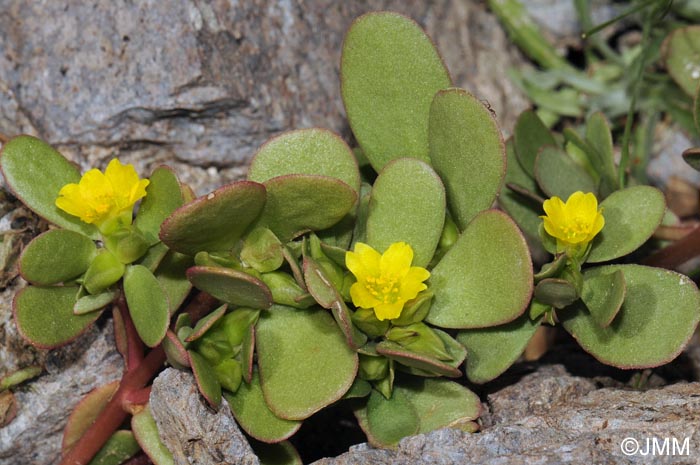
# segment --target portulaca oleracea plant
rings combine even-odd
[[[561,323],[587,351],[604,363],[623,368],[655,367],[674,358],[688,342],[700,319],[700,294],[691,279],[673,272],[629,263],[587,267],[626,256],[647,242],[665,215],[664,195],[650,186],[628,186],[613,162],[611,136],[602,116],[591,117],[585,137],[570,132],[563,148],[531,111],[521,116],[513,139],[505,142],[491,111],[467,91],[456,88],[432,42],[414,22],[398,14],[381,12],[364,15],[353,23],[344,42],[341,66],[341,91],[350,125],[359,146],[353,150],[333,132],[315,128],[286,132],[266,142],[252,158],[247,180],[231,183],[199,198],[166,167],[157,167],[148,179],[140,179],[132,166],[112,160],[103,173],[93,168],[81,177],[75,167],[43,141],[24,135],[5,143],[0,163],[8,185],[21,201],[55,226],[28,244],[20,260],[21,276],[30,284],[14,298],[15,320],[22,336],[39,348],[55,348],[76,338],[107,309],[113,308],[116,343],[126,362],[122,381],[93,390],[71,416],[64,436],[63,464],[122,463],[142,449],[158,465],[174,462],[160,441],[148,404],[149,382],[166,365],[192,372],[202,395],[213,409],[220,409],[224,398],[241,428],[262,448],[266,444],[289,464],[300,461],[288,440],[308,417],[338,402],[349,402],[371,445],[393,448],[403,437],[449,426],[477,432],[481,401],[461,380],[482,383],[495,379],[517,360],[540,325]],[[528,243],[551,253],[552,260],[535,275]],[[120,429],[131,414],[131,430]]]

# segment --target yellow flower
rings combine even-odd
[[[595,194],[578,191],[570,195],[565,204],[560,198],[555,196],[545,201],[543,206],[546,216],[541,216],[544,222],[544,228],[546,232],[557,240],[557,250],[560,252],[572,247],[577,248],[587,245],[602,229],[605,223],[602,210],[598,208],[598,203]]]
[[[72,183],[63,186],[55,203],[57,207],[89,224],[94,224],[104,232],[106,227],[114,227],[115,221],[124,224],[130,224],[133,205],[146,195],[145,187],[149,184],[149,180],[145,179],[140,180],[136,171],[132,165],[123,165],[116,159],[112,159],[103,173],[97,169],[91,169],[83,175],[78,184]]]
[[[412,267],[413,250],[406,242],[398,242],[393,244],[381,255],[371,247],[366,244],[357,242],[354,250],[346,253],[346,266],[358,280],[350,287],[350,295],[355,306],[367,309],[373,309],[378,320],[395,319],[399,317],[406,302],[416,297],[418,293],[428,287],[422,282],[429,278],[430,274],[427,270],[421,267]]]

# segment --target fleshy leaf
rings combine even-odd
[[[228,307],[225,303],[199,320],[193,330],[184,341],[187,342],[193,342],[201,337],[224,316]]]
[[[108,290],[94,296],[89,294],[79,298],[76,302],[73,308],[73,312],[78,315],[87,313],[102,309],[103,308],[114,301],[118,297],[119,293],[117,290]]]
[[[584,272],[584,280],[622,271],[627,285],[625,301],[612,323],[603,329],[580,301],[560,315],[564,328],[569,331],[584,349],[603,363],[625,369],[654,367],[667,363],[676,357],[688,343],[700,320],[700,294],[694,283],[686,276],[664,269],[634,265],[613,265],[590,269]]]
[[[466,374],[469,380],[475,383],[483,383],[493,380],[507,370],[521,355],[540,324],[540,319],[533,321],[526,312],[517,319],[507,324],[493,327],[465,330],[459,331],[456,337],[458,341],[466,347],[468,355],[465,366]]]
[[[123,282],[124,292],[130,314],[140,338],[148,347],[155,347],[162,341],[166,333],[170,319],[168,298],[156,277],[146,268],[141,265],[132,265],[127,268]]]
[[[82,222],[80,219],[62,211],[54,204],[62,187],[70,183],[79,183],[81,176],[77,168],[48,144],[32,136],[22,135],[12,139],[3,145],[0,160],[0,165],[7,184],[16,197],[35,212],[49,221],[59,226],[82,234],[95,239],[99,238],[98,230],[92,225]]]
[[[583,282],[583,288],[581,298],[586,307],[590,312],[592,317],[600,327],[604,328],[610,325],[623,305],[626,294],[626,281],[622,270],[618,270],[613,273],[596,275],[588,273]]]
[[[421,378],[408,378],[396,382],[394,386],[394,394],[404,395],[414,408],[420,420],[418,434],[422,434],[445,427],[458,427],[479,417],[482,409],[479,397],[468,389],[455,382],[443,379]]]
[[[542,221],[539,217],[543,213],[540,204],[508,188],[504,188],[500,194],[498,201],[503,210],[510,215],[530,241],[538,244],[539,240],[538,229]],[[539,189],[535,180],[525,172],[515,154],[512,137],[506,143],[507,165],[505,180],[506,184],[515,184],[524,188],[531,192],[539,194]]]
[[[592,165],[601,175],[601,193],[605,196],[620,188],[616,176],[616,169],[614,161],[614,151],[611,130],[607,120],[601,112],[596,112],[589,117],[586,122],[586,140],[591,149],[589,157]]]
[[[693,147],[685,150],[682,154],[683,158],[687,164],[697,171],[700,171],[700,147]]]
[[[43,287],[31,286],[21,290],[16,295],[13,303],[15,320],[20,334],[32,344],[39,348],[50,349],[58,347],[70,342],[84,331],[100,316],[100,312],[94,312],[83,315],[74,315],[73,309],[78,291],[78,287]]]
[[[462,375],[459,369],[454,366],[448,361],[442,361],[433,356],[410,350],[392,341],[383,341],[377,344],[376,349],[378,353],[405,366],[414,368],[430,374],[456,378]]]
[[[546,278],[539,281],[534,290],[534,297],[541,303],[552,306],[556,308],[563,308],[569,305],[579,298],[576,288],[568,281],[564,279],[554,278]]]
[[[283,441],[275,444],[265,444],[252,442],[251,445],[255,453],[260,461],[260,465],[304,465],[298,453],[293,445],[288,441]]]
[[[400,158],[386,165],[377,178],[372,189],[366,227],[367,243],[382,254],[393,243],[402,241],[407,243],[412,247],[414,254],[412,265],[424,267],[431,261],[440,238],[445,218],[446,201],[444,188],[440,179],[427,163],[411,158]]]
[[[257,309],[268,309],[272,303],[272,296],[270,291],[264,283],[256,278],[243,272],[227,268],[200,266],[190,267],[187,272],[187,276],[194,286],[203,291],[222,301],[236,306],[249,307]]]
[[[597,191],[597,184],[584,168],[577,164],[566,152],[561,149],[553,147],[543,147],[540,151],[535,163],[535,174],[537,181],[543,192],[550,197],[557,196],[565,200],[573,193],[577,191],[581,191],[585,193],[591,192],[595,194]]]
[[[322,307],[332,310],[333,315],[339,327],[345,336],[348,344],[351,348],[355,350],[364,345],[367,340],[366,336],[355,328],[352,322],[350,311],[341,296],[339,292],[333,285],[323,268],[314,260],[310,257],[304,257],[304,276],[309,292]]]
[[[186,277],[186,271],[192,266],[193,262],[192,257],[170,250],[160,262],[154,274],[168,297],[169,308],[169,312],[171,316],[177,311],[188,295],[192,287],[192,285]]]
[[[288,438],[298,431],[301,425],[301,421],[287,420],[275,416],[265,402],[258,373],[254,372],[251,383],[242,383],[238,390],[234,393],[225,392],[224,395],[238,423],[249,435],[258,440],[267,443],[277,443]]]
[[[257,152],[251,162],[248,172],[248,180],[262,183],[276,177],[293,174],[317,175],[336,178],[342,181],[359,193],[360,187],[360,176],[355,158],[352,151],[348,146],[337,134],[325,129],[313,128],[286,132],[267,141]]]
[[[82,275],[88,268],[96,253],[95,243],[89,238],[79,233],[62,229],[56,229],[47,231],[33,239],[25,248],[20,258],[20,273],[24,279],[34,284],[43,285],[51,285],[69,281]]]
[[[133,433],[141,447],[155,465],[175,465],[172,454],[161,441],[155,420],[148,405],[143,410],[132,417],[131,424]]]
[[[89,463],[89,465],[119,465],[125,462],[141,450],[141,448],[136,440],[134,435],[131,431],[123,430],[119,430],[112,435]]]
[[[380,171],[388,162],[397,157],[410,157],[428,161],[428,118],[431,102],[436,92],[451,86],[451,80],[444,64],[430,39],[418,25],[410,19],[396,13],[378,12],[364,15],[355,20],[348,31],[344,42],[341,61],[341,93],[350,125],[364,153],[376,171]]]
[[[146,188],[146,196],[141,203],[134,224],[138,229],[147,234],[152,241],[150,245],[152,245],[158,241],[158,237],[161,225],[165,219],[177,209],[183,205],[184,201],[180,183],[174,172],[169,168],[164,165],[155,169],[149,179],[149,184]]]
[[[556,141],[551,133],[533,110],[527,110],[520,114],[516,122],[514,129],[514,148],[518,159],[523,169],[530,177],[534,177],[535,173],[535,162],[540,149],[545,146],[557,146]]]
[[[663,219],[666,208],[664,196],[658,189],[648,186],[633,186],[613,193],[600,204],[605,220],[605,226],[592,242],[592,246],[587,262],[594,263],[606,261],[621,257],[634,251],[649,239]]]
[[[529,251],[521,232],[509,217],[497,210],[488,210],[478,214],[467,227],[458,240],[433,270],[429,283],[430,288],[435,294],[432,307],[425,321],[440,327],[457,328],[487,327],[512,321],[524,312],[529,302],[533,287],[533,269]]]
[[[450,89],[437,92],[430,108],[429,133],[430,160],[445,185],[449,208],[461,231],[477,213],[491,207],[501,188],[505,174],[506,162],[504,141],[496,120],[482,102],[466,91],[459,89]]]
[[[665,40],[663,46],[663,51],[668,72],[675,82],[690,96],[694,96],[700,81],[700,26],[694,25],[684,27],[675,29]]]
[[[61,448],[63,456],[68,452],[88,429],[107,404],[119,387],[119,382],[116,381],[97,387],[88,393],[75,407],[69,417],[63,433],[62,444]]]
[[[188,353],[193,373],[199,390],[202,395],[213,408],[217,409],[221,403],[222,391],[221,385],[217,379],[213,369],[205,359],[201,355],[194,351],[189,350]]]
[[[166,355],[168,363],[178,369],[183,369],[190,366],[190,362],[185,345],[182,342],[173,331],[168,330],[165,337],[161,343]]]
[[[201,251],[222,252],[230,250],[239,240],[250,224],[254,222],[262,210],[266,199],[265,187],[261,184],[249,181],[241,181],[220,188],[181,207],[171,214],[161,226],[160,239],[173,250],[192,256]]]
[[[393,447],[404,437],[416,434],[420,427],[420,419],[417,411],[404,392],[394,392],[390,399],[386,399],[382,394],[373,389],[366,406],[359,408],[355,412],[359,424],[367,436],[370,444],[379,447]]]
[[[357,354],[345,344],[345,338],[333,319],[324,309],[303,310],[275,305],[269,311],[262,313],[256,327],[256,347],[262,387],[266,402],[275,415],[285,419],[302,420],[342,397],[352,384],[357,372],[358,364]]]
[[[357,192],[347,184],[335,178],[315,175],[286,175],[270,179],[264,183],[267,193],[267,201],[256,226],[263,226],[271,229],[284,244],[300,233],[308,230],[315,231],[324,230],[338,223],[355,205],[357,198]]]

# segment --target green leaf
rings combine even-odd
[[[282,244],[272,231],[266,228],[254,228],[245,238],[240,255],[241,260],[248,266],[253,268],[260,273],[267,273],[278,269],[284,263],[284,257],[282,251]]]
[[[194,351],[188,350],[190,363],[199,390],[202,395],[214,409],[218,409],[221,402],[222,392],[222,388],[217,378],[213,368],[209,364],[201,355]]]
[[[139,336],[148,347],[156,347],[165,336],[170,319],[168,298],[158,280],[148,269],[141,265],[132,265],[127,268],[123,281],[124,292],[130,314]]]
[[[294,174],[318,175],[339,179],[359,193],[360,187],[360,176],[356,159],[352,151],[348,146],[337,134],[325,129],[313,128],[286,132],[267,141],[257,152],[251,162],[248,172],[248,180],[263,183],[275,177]]]
[[[285,419],[302,420],[342,397],[352,384],[358,370],[358,356],[346,343],[344,336],[330,315],[323,309],[300,310],[276,305],[262,313],[256,327],[256,347],[262,387],[266,402],[275,415]]]
[[[533,287],[533,272],[530,254],[522,234],[509,217],[497,210],[487,210],[477,215],[467,227],[458,240],[432,271],[429,285],[435,296],[426,321],[436,326],[452,328],[464,328],[487,327],[511,321],[523,313],[529,302]]]
[[[419,352],[406,348],[397,343],[390,341],[382,341],[376,345],[377,353],[408,367],[415,368],[429,374],[456,378],[461,376],[462,374],[458,368],[448,361],[442,361],[432,355]]]
[[[400,379],[394,386],[394,395],[404,395],[419,416],[419,425],[418,434],[424,434],[445,427],[457,427],[478,418],[482,410],[481,403],[479,397],[468,389],[455,382],[442,379],[420,378],[413,378]]]
[[[3,145],[0,161],[0,166],[8,186],[15,196],[40,216],[63,228],[80,233],[93,239],[99,239],[98,230],[92,225],[83,222],[78,218],[60,210],[54,203],[62,187],[70,183],[78,183],[81,177],[77,168],[48,144],[32,136],[23,135],[14,138]]]
[[[606,274],[593,275],[589,273],[583,281],[583,288],[581,298],[586,307],[590,312],[592,317],[600,327],[604,328],[610,325],[622,307],[626,294],[626,281],[622,270],[618,270],[608,275]]]
[[[465,367],[467,378],[472,382],[481,384],[493,380],[507,370],[520,356],[540,325],[541,319],[533,321],[526,312],[514,321],[503,325],[486,328],[463,330],[459,331],[456,337],[458,341],[466,347],[468,355]]]
[[[193,342],[201,337],[224,316],[228,308],[227,304],[224,304],[211,312],[199,320],[191,333],[185,338],[185,342]]]
[[[183,205],[184,201],[180,183],[175,173],[168,167],[162,166],[155,169],[149,179],[150,182],[146,189],[146,196],[142,201],[135,219],[134,224],[138,229],[149,236],[152,240],[149,245],[157,243],[161,225],[165,219],[177,209]]]
[[[242,383],[238,390],[234,393],[225,392],[224,395],[238,424],[245,430],[247,434],[260,441],[267,443],[275,443],[285,440],[297,432],[301,426],[301,421],[286,420],[275,416],[265,402],[259,376],[256,370],[250,383]]]
[[[140,451],[141,449],[132,432],[125,430],[119,430],[114,433],[107,441],[89,463],[89,465],[119,465],[123,463]]]
[[[115,300],[120,293],[116,290],[108,290],[94,296],[89,294],[79,298],[76,302],[73,308],[73,312],[78,315],[87,313],[102,309],[103,308]]]
[[[110,250],[106,249],[100,249],[96,256],[92,261],[85,274],[83,280],[83,285],[91,295],[100,293],[120,280],[124,274],[126,268]]]
[[[20,273],[24,279],[33,284],[46,285],[51,285],[69,281],[82,275],[88,268],[96,253],[95,243],[89,238],[82,234],[67,230],[55,229],[46,232],[34,238],[25,248],[20,258]]]
[[[249,181],[240,181],[220,188],[207,195],[185,204],[170,215],[161,226],[160,239],[173,250],[189,255],[194,255],[199,251],[216,252],[225,252],[233,248],[247,229],[257,218],[262,210],[266,200],[265,187],[261,184]]]
[[[549,130],[539,118],[535,112],[531,110],[527,110],[520,114],[516,122],[514,130],[514,146],[517,157],[523,169],[530,177],[534,177],[535,173],[535,162],[540,149],[545,146],[559,146]]]
[[[335,320],[345,337],[348,345],[355,350],[364,345],[367,340],[366,336],[355,328],[351,319],[351,313],[344,301],[337,288],[334,286],[324,270],[315,260],[308,256],[304,258],[304,278],[309,292],[321,306],[332,311]]]
[[[114,382],[99,386],[93,389],[78,402],[68,419],[63,432],[61,451],[64,456],[69,451],[89,428],[107,404],[119,387],[119,381],[112,381]]]
[[[301,233],[309,230],[314,231],[324,230],[338,223],[355,205],[357,198],[357,193],[352,187],[337,179],[325,176],[309,175],[286,175],[270,179],[264,183],[267,193],[267,201],[263,211],[256,225],[266,227],[276,234],[282,243],[286,243]]]
[[[618,271],[623,271],[626,282],[626,298],[614,321],[603,329],[580,301],[560,315],[565,329],[570,332],[583,348],[603,363],[625,369],[654,367],[667,363],[676,357],[687,344],[694,333],[700,319],[700,294],[694,283],[686,276],[667,270],[637,265],[614,265],[589,269],[584,272],[584,280],[611,275]]]
[[[413,247],[414,255],[412,265],[424,267],[431,261],[437,247],[442,231],[445,219],[445,192],[441,180],[429,165],[419,160],[408,158],[400,158],[386,165],[377,178],[372,189],[366,228],[367,243],[382,254],[393,243],[403,241]]]
[[[167,296],[169,305],[169,312],[171,316],[178,310],[190,292],[192,285],[186,277],[186,271],[192,266],[193,262],[192,257],[184,254],[173,251],[169,251],[160,262],[154,274],[165,292]]]
[[[565,200],[572,194],[577,191],[597,193],[597,184],[590,175],[567,154],[564,150],[553,147],[543,147],[540,151],[535,163],[535,175],[538,183],[542,190],[549,197],[557,196]]]
[[[610,126],[605,116],[600,112],[596,112],[589,117],[586,122],[586,140],[594,151],[597,157],[590,160],[603,177],[603,183],[608,185],[601,189],[603,192],[607,188],[609,192],[604,192],[606,195],[614,190],[620,189],[618,183],[616,176],[616,169],[614,161],[614,150],[612,136]]]
[[[190,267],[187,273],[187,277],[195,287],[222,301],[236,306],[249,307],[257,309],[268,309],[272,304],[272,296],[270,291],[264,283],[256,278],[243,272],[227,268],[200,266]]]
[[[153,417],[148,404],[143,410],[133,416],[131,420],[131,424],[132,430],[139,444],[143,450],[153,462],[156,465],[175,465],[172,455],[165,445],[161,442],[155,419]]]
[[[379,391],[373,390],[365,407],[356,410],[355,414],[361,427],[367,436],[371,445],[378,447],[393,447],[403,438],[418,433],[420,426],[420,419],[417,411],[404,392],[394,392],[390,399],[386,399]]]
[[[694,97],[700,81],[700,26],[692,25],[676,29],[665,39],[663,46],[663,51],[667,69],[669,74],[685,93]]]
[[[397,157],[410,157],[428,161],[428,118],[431,102],[436,92],[451,86],[451,80],[447,70],[431,40],[415,22],[399,14],[387,12],[367,13],[355,20],[346,34],[341,57],[341,93],[350,125],[363,151],[376,171],[380,171],[388,162]]]
[[[696,130],[700,133],[700,86],[699,84],[694,95],[693,108],[693,118]]]
[[[595,263],[615,259],[631,253],[647,241],[662,221],[666,208],[664,196],[658,189],[648,186],[633,186],[613,193],[600,204],[605,221],[605,226],[592,242],[592,248],[586,262]]]
[[[51,349],[69,343],[83,332],[100,316],[100,312],[94,312],[84,315],[74,315],[73,310],[79,287],[42,287],[30,286],[23,289],[16,294],[13,304],[14,317],[20,334],[34,346],[44,349]]]
[[[538,229],[542,221],[539,216],[542,212],[541,206],[532,200],[506,187],[501,193],[498,199],[499,204],[506,213],[513,218],[530,242],[539,244],[539,240]],[[535,180],[525,172],[515,154],[512,137],[506,143],[507,165],[505,183],[518,185],[534,193],[539,193],[539,189]]]
[[[0,392],[21,384],[40,375],[43,370],[41,366],[33,365],[11,372],[0,377]]]
[[[173,331],[168,330],[165,337],[162,342],[162,346],[166,355],[167,361],[169,364],[178,369],[184,369],[190,366],[190,362],[185,345],[182,342]]]
[[[505,145],[498,125],[494,117],[484,104],[468,92],[461,89],[450,89],[437,92],[430,108],[429,133],[430,160],[445,185],[449,207],[454,219],[462,230],[477,213],[490,207],[496,198],[502,186],[506,168]]]
[[[556,308],[563,308],[569,305],[579,298],[576,288],[568,281],[564,279],[552,278],[544,278],[536,286],[534,292],[534,297],[541,303],[552,306]]]
[[[685,150],[682,154],[684,161],[694,169],[697,171],[700,171],[700,147],[692,147]]]
[[[261,465],[304,465],[298,453],[292,444],[288,441],[283,441],[275,444],[252,443],[255,454],[257,455]]]

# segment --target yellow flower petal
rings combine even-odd
[[[419,267],[411,267],[413,256],[413,250],[408,244],[401,242],[393,244],[381,255],[369,245],[357,242],[353,251],[346,252],[346,266],[358,281],[350,287],[350,295],[355,306],[359,308],[373,309],[377,318],[381,320],[398,318],[406,302],[416,297],[418,293],[428,287],[422,282],[429,278],[430,274],[426,269]]]
[[[598,210],[598,203],[594,194],[577,191],[569,196],[565,203],[557,197],[546,200],[543,205],[546,215],[541,217],[543,221],[543,226],[546,232],[557,240],[557,249],[564,250],[570,247],[581,247],[587,244],[602,230],[604,223],[602,212]]]
[[[130,211],[135,203],[146,195],[145,187],[150,183],[145,179],[141,181],[132,165],[123,165],[116,159],[112,159],[104,173],[96,169],[91,169],[83,175],[78,184],[68,184],[61,189],[55,203],[57,207],[72,215],[77,216],[84,222],[94,224],[100,227],[106,224],[122,224],[131,220],[130,215],[124,213]]]

